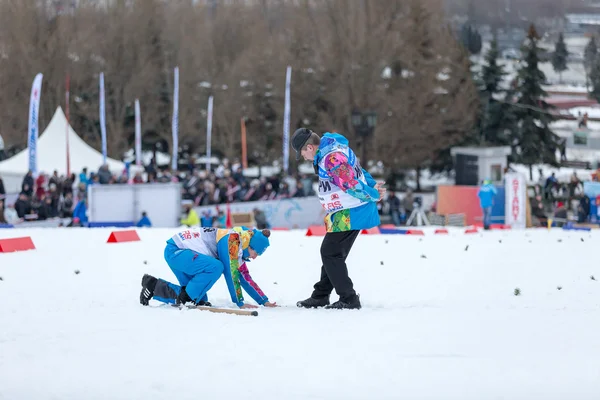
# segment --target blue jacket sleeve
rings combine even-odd
[[[244,301],[241,288],[239,268],[239,261],[238,257],[239,251],[239,240],[237,234],[228,234],[220,239],[217,245],[218,258],[224,264],[224,276],[232,301],[233,302],[240,307],[244,305]]]
[[[376,182],[371,175],[371,174],[364,169],[362,169],[362,171],[364,175],[368,185],[371,187],[375,187],[376,183]]]
[[[359,183],[358,187],[353,188],[355,189],[350,189],[346,191],[350,195],[364,201],[377,202],[380,198],[379,192],[371,186],[366,186]]]

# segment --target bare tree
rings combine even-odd
[[[377,143],[384,160],[393,168],[419,168],[427,166],[439,150],[443,149],[457,142],[466,135],[474,121],[478,101],[476,89],[471,79],[468,57],[434,9],[425,7],[421,2],[413,1],[406,21],[406,30],[403,35],[412,45],[404,49],[393,64],[392,75],[387,93],[388,110],[381,122],[383,126],[377,130]]]
[[[60,45],[58,29],[44,9],[38,8],[35,0],[25,0],[17,2],[3,1],[0,5],[0,88],[0,131],[8,145],[13,144],[24,146],[26,142],[27,134],[29,96],[33,79],[37,73],[44,72],[39,118],[40,125],[44,126],[52,116],[56,102],[55,89],[51,83],[59,64],[64,62],[61,52]]]
[[[240,154],[240,118],[247,118],[249,154],[262,163],[281,159],[285,79],[286,66],[292,65],[292,129],[306,125],[321,131],[339,131],[354,141],[352,146],[368,145],[370,159],[384,160],[389,167],[422,166],[432,153],[428,146],[452,143],[472,121],[473,90],[466,59],[445,26],[441,4],[438,0],[395,0],[381,1],[313,0],[285,1],[277,0],[214,2],[143,0],[114,0],[101,5],[93,0],[80,0],[77,6],[58,13],[34,0],[0,1],[0,129],[7,143],[25,145],[28,96],[34,74],[44,72],[41,124],[42,130],[57,106],[64,104],[64,82],[67,72],[71,77],[71,121],[77,133],[99,150],[98,74],[105,73],[108,149],[111,156],[121,158],[123,152],[133,146],[133,100],[140,98],[144,139],[149,144],[159,141],[170,152],[174,66],[180,67],[179,146],[201,154],[206,151],[206,109],[209,96],[214,96],[213,153],[233,158]],[[349,120],[353,109],[376,111],[381,119],[375,135],[364,143],[358,142]]]

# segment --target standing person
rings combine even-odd
[[[182,202],[185,212],[185,217],[180,219],[180,223],[189,227],[196,227],[200,225],[200,219],[197,213],[193,207],[193,202],[190,200],[183,200]]]
[[[3,181],[1,177],[0,178],[0,199],[4,199],[6,193]]]
[[[199,306],[212,306],[208,301],[207,293],[223,273],[233,302],[241,308],[256,308],[259,306],[244,303],[242,288],[259,304],[269,307],[276,307],[276,303],[272,303],[250,276],[246,263],[262,254],[269,246],[270,230],[248,230],[244,228],[235,228],[231,230],[211,228],[191,228],[179,232],[168,240],[164,253],[165,260],[178,280],[179,286],[144,273],[142,280],[142,289],[140,295],[140,303],[147,306],[152,298],[168,304],[184,304],[189,302]]]
[[[2,137],[2,135],[0,135],[0,161],[2,161],[6,158],[5,153],[5,148],[4,141]]]
[[[400,215],[401,203],[400,199],[396,196],[394,191],[390,191],[388,195],[387,201],[389,206],[389,212],[391,216],[394,226],[400,226]]]
[[[377,183],[368,172],[362,169],[355,153],[351,150],[345,137],[336,133],[325,133],[321,139],[317,134],[306,128],[300,128],[294,133],[291,141],[298,161],[301,157],[312,162],[319,179],[318,195],[323,208],[327,213],[325,220],[327,231],[320,249],[322,264],[320,280],[315,284],[311,297],[297,303],[298,307],[310,308],[325,307],[331,309],[361,309],[360,300],[353,287],[345,261],[359,232],[379,225],[380,220],[376,203],[381,199],[386,189],[382,187],[383,182]],[[339,296],[339,300],[330,305],[329,297],[334,288]]]
[[[497,191],[490,179],[485,179],[482,186],[481,185],[478,192],[478,196],[480,200],[480,205],[482,209],[483,213],[483,224],[485,230],[490,230],[492,208],[494,203],[493,201]]]
[[[152,227],[152,223],[147,214],[148,213],[144,211],[142,212],[142,216],[141,218],[136,225],[136,227]]]

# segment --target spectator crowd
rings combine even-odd
[[[532,215],[540,225],[545,225],[550,216],[561,225],[569,220],[573,220],[582,223],[590,221],[591,202],[589,197],[584,194],[583,187],[583,182],[574,171],[569,182],[559,182],[554,172],[546,178],[540,169],[540,177],[537,183],[533,188],[534,193],[531,199],[532,205]],[[593,175],[593,180],[596,180],[597,175]]]
[[[186,170],[173,175],[169,169],[163,170],[159,169],[153,159],[145,168],[145,173],[137,172],[130,175],[129,165],[117,174],[110,171],[108,165],[101,166],[97,172],[89,172],[85,167],[78,176],[73,173],[68,176],[60,175],[55,171],[50,176],[42,172],[35,178],[31,172],[27,173],[23,179],[17,199],[6,205],[6,191],[0,176],[0,224],[13,224],[25,221],[44,220],[54,218],[76,218],[79,223],[87,223],[86,212],[87,191],[90,185],[156,183],[176,182],[182,184],[182,199],[194,206],[217,205],[225,203],[304,197],[315,194],[312,178],[305,175],[296,178],[277,175],[268,177],[250,178],[243,174],[241,165],[238,161],[232,165],[226,159],[210,171],[202,170],[191,160]],[[215,219],[220,222],[222,215],[217,215]]]
[[[85,167],[79,175],[61,176],[55,170],[51,176],[41,172],[36,178],[29,171],[23,179],[18,197],[9,203],[6,198],[6,189],[0,176],[0,224],[14,224],[24,221],[44,220],[55,218],[73,218],[76,224],[87,222],[86,210],[87,191],[90,185],[176,182],[181,184],[182,196],[187,212],[194,207],[228,203],[296,198],[316,195],[312,176],[300,175],[293,177],[274,175],[255,178],[244,175],[241,165],[237,160],[232,165],[225,158],[222,163],[213,167],[210,171],[200,168],[191,160],[184,171],[172,174],[170,169],[159,169],[153,159],[145,168],[144,173],[129,174],[129,165],[117,174],[110,171],[107,165],[100,167],[97,172],[89,172]],[[540,170],[540,181],[533,186],[532,215],[542,225],[551,214],[555,220],[570,219],[585,222],[590,220],[590,201],[583,193],[583,183],[574,172],[569,183],[559,183],[554,173],[545,178]],[[415,198],[410,190],[401,196],[390,190],[386,199],[378,204],[380,214],[388,218],[397,226],[406,223],[415,205]],[[197,217],[201,226],[225,226],[225,213],[218,208],[216,215],[207,214]],[[255,210],[255,218],[262,222],[263,216]],[[597,181],[600,177],[600,169],[591,178]]]

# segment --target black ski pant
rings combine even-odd
[[[348,300],[357,295],[353,287],[353,283],[348,274],[347,266],[345,261],[356,239],[360,232],[359,230],[351,230],[342,232],[328,232],[325,236],[320,249],[322,262],[321,275],[320,281],[315,284],[313,293],[311,297],[318,299],[324,298],[330,295],[334,288],[342,301]]]

